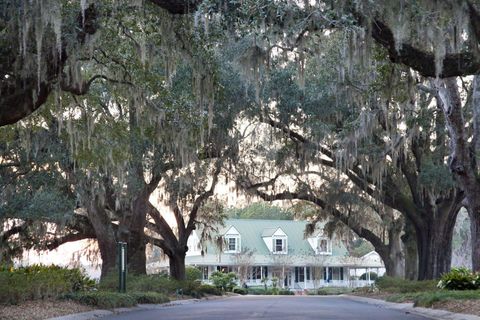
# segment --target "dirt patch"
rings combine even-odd
[[[445,310],[457,313],[471,314],[475,315],[480,316],[480,301],[473,299],[471,300],[449,300],[437,302],[434,303],[433,308]]]
[[[0,320],[41,320],[64,315],[89,311],[93,310],[93,308],[70,301],[47,301],[31,301],[23,303],[19,305],[9,306],[0,305]]]

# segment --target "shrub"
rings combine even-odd
[[[17,304],[23,301],[30,300],[50,298],[57,298],[65,294],[85,290],[92,290],[96,285],[95,281],[87,277],[83,271],[77,268],[72,269],[56,266],[33,265],[16,269],[10,268],[4,268],[0,269],[0,303],[7,304]]]
[[[376,280],[375,284],[378,289],[385,292],[398,293],[418,292],[436,290],[436,280],[419,281],[415,281],[398,278],[383,276],[385,277],[380,277]]]
[[[66,296],[64,297],[78,302],[84,304],[95,307],[102,308],[110,309],[122,307],[131,307],[136,305],[137,303],[136,299],[132,296],[128,294],[124,294],[115,292],[101,291],[95,292],[80,292]]]
[[[186,280],[188,281],[192,281],[201,280],[202,278],[202,272],[198,268],[192,267],[186,267]]]
[[[199,291],[203,294],[208,294],[221,296],[222,294],[222,290],[214,286],[207,284],[203,284],[199,286]]]
[[[233,289],[233,293],[241,294],[242,295],[246,295],[248,293],[247,289],[240,287],[234,287]]]
[[[157,292],[166,295],[174,293],[180,286],[179,282],[172,279],[167,275],[160,274],[146,275],[141,275],[127,274],[126,288],[128,292]],[[118,288],[118,274],[111,272],[100,282],[99,287],[101,290],[110,291],[116,291]]]
[[[228,273],[218,272],[220,271],[216,271],[211,274],[210,278],[216,287],[225,291],[231,291],[236,284],[236,278],[237,278],[236,274],[232,272]]]
[[[319,288],[315,290],[311,291],[308,292],[309,295],[338,295],[343,294],[350,293],[354,290],[352,288],[344,287],[326,287],[322,288]]]
[[[155,292],[134,292],[132,293],[127,293],[137,302],[135,303],[146,304],[158,304],[165,303],[170,301],[169,298],[162,294]]]
[[[476,274],[470,270],[462,267],[463,268],[452,268],[450,272],[443,274],[437,286],[442,289],[455,290],[474,290],[480,288],[480,274]]]
[[[279,295],[294,295],[294,292],[287,289],[280,289],[278,292]]]

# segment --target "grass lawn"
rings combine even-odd
[[[438,280],[422,281],[414,281],[385,277],[378,280],[374,288],[361,288],[356,290],[354,294],[369,297],[383,299],[390,302],[395,302],[399,303],[408,302],[414,303],[415,307],[429,307],[439,309],[444,309],[452,312],[474,314],[480,316],[480,290],[460,290],[462,291],[441,289],[437,288]]]

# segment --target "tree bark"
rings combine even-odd
[[[387,263],[384,258],[384,262],[386,266],[386,272],[388,276],[394,277],[405,278],[405,254],[404,256],[401,240],[402,229],[403,225],[403,220],[400,221],[396,221],[389,231],[389,241],[388,245],[389,249],[389,261],[391,261],[391,265],[387,268]]]
[[[480,251],[479,247],[480,241],[480,198],[480,184],[476,173],[477,167],[475,153],[479,152],[475,146],[479,140],[480,128],[477,127],[478,121],[474,120],[474,134],[471,145],[468,141],[462,109],[462,104],[456,80],[456,78],[448,78],[436,83],[441,101],[440,106],[445,116],[450,139],[450,153],[449,166],[450,170],[465,193],[465,200],[471,221],[472,251],[472,269],[480,271]],[[480,101],[474,96],[474,113],[475,119],[479,116]],[[474,82],[475,87],[479,85],[477,76]]]
[[[472,240],[472,245],[471,249],[472,257],[472,269],[477,272],[480,272],[480,205],[475,207],[472,206],[467,209],[469,214],[470,222],[470,228]]]
[[[185,248],[179,248],[170,254],[167,254],[169,258],[170,274],[170,276],[177,280],[185,280],[186,272],[185,262],[186,252]]]
[[[89,220],[93,226],[98,244],[102,261],[101,274],[101,279],[103,279],[111,272],[115,269],[117,260],[116,240],[115,233],[108,216],[103,207],[99,206],[97,202],[98,198],[97,196],[94,200],[90,201],[87,212]]]
[[[425,218],[423,223],[414,225],[417,238],[418,262],[418,280],[435,279],[439,278],[442,274],[450,271],[452,254],[452,245],[453,231],[458,213],[461,207],[461,202],[462,196],[460,195],[453,199],[450,205],[435,208],[435,210],[427,212],[423,214]]]

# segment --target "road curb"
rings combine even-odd
[[[412,303],[399,303],[389,302],[382,300],[364,297],[348,295],[340,295],[355,301],[362,302],[375,305],[379,307],[393,309],[426,317],[437,320],[480,320],[480,316],[471,315],[467,314],[455,313],[448,311],[439,309],[435,309],[419,307],[414,307]]]

